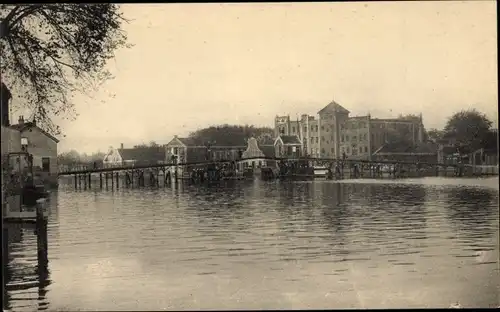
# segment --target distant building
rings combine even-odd
[[[25,122],[24,117],[20,116],[17,124],[9,127],[19,132],[20,136],[20,143],[21,151],[26,152],[33,155],[33,170],[35,177],[37,177],[49,186],[57,186],[58,182],[58,174],[57,151],[59,140],[36,125],[36,121],[30,122]]]
[[[166,146],[166,161],[170,164],[175,163],[179,164],[184,163],[188,163],[192,164],[209,161],[232,160],[239,160],[243,152],[247,147],[247,142],[201,142],[198,140],[191,138],[181,138],[176,135]],[[188,171],[196,165],[192,165],[185,168]],[[180,174],[184,168],[178,168]],[[175,171],[175,166],[171,168]]]
[[[151,146],[128,148],[124,148],[124,144],[121,144],[121,148],[117,149],[110,148],[103,160],[103,166],[106,167],[134,166],[149,165],[154,165],[161,164],[165,163],[166,157],[165,148],[161,146]]]
[[[276,138],[274,145],[276,157],[281,158],[298,158],[303,156],[302,149],[301,151],[302,143],[297,135],[281,135]]]
[[[422,117],[410,119],[377,119],[370,116],[349,117],[350,112],[334,100],[318,112],[318,118],[303,114],[299,120],[291,120],[290,116],[275,116],[275,136],[296,136],[301,143],[302,155],[325,158],[340,158],[344,156],[354,158],[369,159],[374,152],[386,144],[389,136],[395,132],[409,136],[412,145],[417,145],[424,141],[425,130],[422,121]]]
[[[268,159],[276,157],[275,153],[275,149],[274,145],[259,145],[256,139],[252,137],[253,138],[248,139],[248,144],[246,150],[242,154],[242,158],[238,162],[238,169],[242,170],[248,167],[256,168],[269,167],[277,167],[275,160]]]

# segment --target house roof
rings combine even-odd
[[[135,148],[131,148],[117,149],[124,161],[130,160],[151,162],[164,161],[166,160],[166,151],[164,147],[139,147]]]
[[[35,128],[39,130],[42,133],[54,141],[54,142],[59,143],[59,140],[55,137],[47,132],[36,125],[36,123],[30,122],[23,122],[25,123],[12,125],[11,124],[10,128],[17,130],[21,132],[26,131],[24,130]]]
[[[327,105],[317,113],[320,114],[326,112],[331,112],[348,114],[350,113],[349,111],[336,102],[334,101],[333,101]]]
[[[183,143],[184,145],[189,146],[197,146],[201,145],[199,141],[198,143],[194,138],[181,138],[177,137],[177,139]]]
[[[274,145],[259,145],[260,150],[263,152],[264,156],[269,158],[273,158],[276,156],[275,153],[275,149]]]
[[[299,139],[296,135],[280,135],[278,138],[279,140],[280,138],[283,143],[283,144],[288,145],[301,145],[301,143]]]

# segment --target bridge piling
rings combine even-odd
[[[114,175],[112,171],[110,175],[111,181],[111,190],[114,190]]]
[[[79,189],[81,189],[81,175],[78,175],[78,181]]]
[[[74,185],[76,191],[78,187],[77,184],[77,176],[75,173],[74,178]]]
[[[103,182],[102,180],[103,176],[102,178],[102,173],[99,173],[99,177],[100,187],[101,191],[103,187]]]
[[[116,189],[119,189],[119,172],[116,172],[116,178],[115,176],[116,182]]]
[[[91,187],[91,173],[89,173],[88,176],[88,186],[90,190]]]
[[[108,174],[106,171],[105,176],[105,187],[107,191],[108,189]]]

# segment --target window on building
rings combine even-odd
[[[331,148],[331,152],[333,155],[334,152],[334,148]]]
[[[341,142],[342,142],[346,141],[343,139],[345,139],[344,135],[341,135]]]
[[[322,155],[323,154],[325,154],[325,149],[323,147],[321,150]]]
[[[349,142],[347,141],[349,141],[349,137],[347,134],[345,137],[345,141]]]
[[[364,152],[367,153],[368,153],[368,148],[366,145],[364,148]]]
[[[314,137],[311,137],[310,141],[312,142],[310,143],[314,143]]]
[[[321,136],[321,141],[324,142],[325,140],[324,136]]]
[[[349,154],[350,153],[350,149],[347,145],[346,150],[346,154]]]
[[[316,143],[319,143],[319,138],[318,137],[315,138],[316,140],[315,139]]]
[[[363,153],[363,148],[361,147],[359,147],[359,153]]]
[[[50,158],[48,157],[42,157],[42,171],[45,172],[50,172]]]
[[[321,130],[323,131],[324,130],[324,126],[321,126]]]
[[[344,154],[345,152],[345,148],[343,147],[341,147],[341,153]]]
[[[308,132],[307,131],[307,127],[305,125],[303,128],[304,133]]]
[[[352,139],[353,142],[356,142],[357,140],[357,136],[353,136]]]
[[[295,127],[292,127],[292,133],[295,133]]]
[[[315,129],[315,131],[318,132],[318,126],[316,124]]]
[[[358,150],[354,145],[352,148],[352,155],[354,156],[358,155]]]

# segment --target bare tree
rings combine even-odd
[[[104,81],[112,77],[105,67],[106,62],[114,56],[114,51],[121,47],[127,47],[125,34],[121,28],[125,19],[116,4],[94,4],[67,3],[63,4],[0,4],[0,40],[1,58],[0,67],[2,78],[13,93],[22,98],[23,104],[29,107],[33,114],[32,118],[46,130],[54,134],[59,134],[59,128],[52,120],[53,116],[74,117],[75,113],[71,97],[77,89],[84,92],[89,89],[95,89]]]

